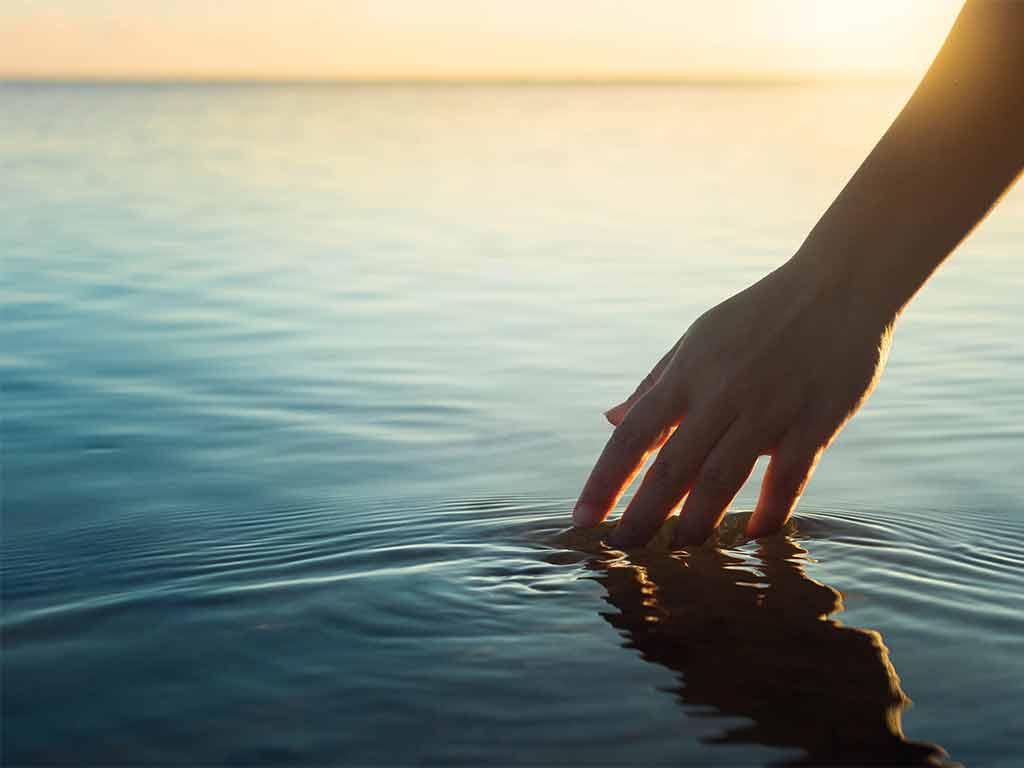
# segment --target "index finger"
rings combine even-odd
[[[591,472],[573,512],[574,524],[587,527],[596,525],[604,519],[641,469],[648,455],[659,448],[671,434],[680,419],[672,417],[662,403],[659,388],[655,387],[648,391],[632,408],[615,429]]]

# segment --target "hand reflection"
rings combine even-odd
[[[739,542],[748,515],[729,515],[717,537],[705,545],[675,552],[659,551],[658,542],[672,542],[672,531],[662,531],[649,548],[632,550],[622,557],[600,544],[611,525],[591,532],[574,530],[563,535],[562,545],[606,555],[590,562],[616,611],[604,614],[607,621],[624,633],[627,647],[636,648],[645,660],[665,666],[680,674],[680,686],[674,691],[687,709],[712,707],[723,716],[749,718],[750,724],[724,730],[713,743],[746,742],[803,749],[805,756],[796,763],[944,764],[945,752],[938,746],[907,741],[901,731],[901,712],[908,702],[879,633],[843,626],[828,616],[842,610],[841,593],[808,577],[803,566],[807,559],[792,524],[784,531],[733,550],[721,549]]]

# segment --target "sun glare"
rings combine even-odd
[[[266,0],[205,6],[121,0],[94,4],[63,1],[42,8],[28,3],[0,8],[0,75],[15,76],[381,78],[543,78],[670,77],[752,78],[838,76],[906,76],[920,74],[940,45],[961,4],[960,0],[861,0],[855,3],[824,0],[729,0],[719,3],[648,0],[634,7],[611,0],[563,0],[559,2],[488,0],[384,0],[378,3],[320,0],[297,0],[286,5]]]

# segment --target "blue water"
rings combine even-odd
[[[600,412],[621,399],[697,315],[787,258],[901,106],[910,86],[610,87],[99,85],[0,85],[0,376],[2,380],[2,731],[4,764],[757,764],[792,761],[940,759],[1013,766],[1024,740],[1024,328],[1022,324],[1024,189],[1015,190],[922,292],[898,327],[890,363],[879,389],[826,455],[788,533],[765,542],[727,541],[685,556],[653,552],[624,556],[563,535],[575,495],[609,432]],[[733,506],[751,508],[763,463]]]

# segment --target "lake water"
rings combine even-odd
[[[921,294],[899,325],[888,370],[877,392],[826,455],[787,534],[752,543],[731,537],[687,554],[609,552],[593,537],[567,533],[573,500],[610,431],[600,412],[621,399],[699,313],[758,278],[790,255],[907,98],[911,85],[769,86],[26,85],[0,85],[0,218],[3,439],[3,763],[186,764],[238,763],[687,765],[940,760],[938,748],[967,765],[1015,765],[1024,741],[1024,387],[1024,188],[1017,188]],[[751,509],[764,459],[733,508]]]

